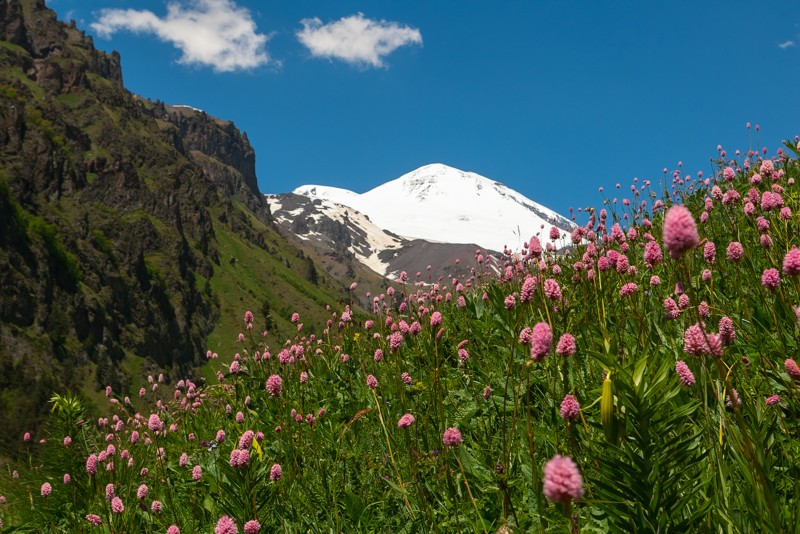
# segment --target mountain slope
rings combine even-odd
[[[477,244],[458,244],[434,242],[418,239],[408,239],[378,227],[366,216],[357,210],[328,199],[291,193],[276,195],[265,195],[277,224],[284,229],[285,233],[305,248],[315,250],[319,258],[318,262],[326,271],[339,278],[357,280],[362,286],[367,283],[362,289],[375,291],[374,274],[394,280],[405,270],[415,280],[429,282],[437,280],[441,277],[452,277],[470,273],[470,269],[480,267],[475,260]],[[359,265],[365,267],[375,274],[357,273]],[[385,280],[379,287],[386,287]]]
[[[360,211],[379,227],[405,237],[445,243],[474,243],[485,249],[501,251],[507,247],[517,251],[533,235],[540,234],[547,238],[551,226],[557,227],[562,235],[575,227],[569,220],[500,183],[474,173],[466,172],[441,164],[431,164],[420,168],[362,194],[339,188],[315,185],[308,185],[297,188],[294,193],[314,198],[327,199]]]
[[[295,311],[301,312],[307,329],[321,329],[326,317],[320,305],[348,298],[340,283],[326,275],[308,276],[314,267],[302,250],[280,235],[256,183],[254,149],[235,125],[194,109],[149,101],[124,90],[119,54],[96,51],[91,38],[74,26],[61,23],[41,0],[0,0],[0,392],[0,455],[11,450],[23,431],[35,428],[53,391],[76,390],[93,399],[107,385],[124,394],[141,387],[147,374],[199,376],[207,348],[229,358],[238,348],[229,333],[239,327],[244,309],[273,315],[258,329],[296,331],[287,318]]]

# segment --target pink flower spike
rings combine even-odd
[[[686,363],[680,360],[676,363],[675,370],[678,375],[679,379],[684,386],[688,387],[692,386],[695,382],[695,378],[693,374]]]
[[[794,359],[790,358],[787,358],[784,363],[784,366],[787,373],[792,379],[796,381],[800,380],[800,368]]]
[[[663,232],[664,243],[672,259],[678,259],[687,251],[696,247],[699,242],[699,237],[695,221],[690,211],[684,205],[673,205],[668,211],[665,217]]]
[[[540,322],[535,325],[533,329],[532,336],[531,349],[530,353],[532,358],[537,361],[542,360],[548,356],[550,352],[553,336],[552,332],[548,323]]]
[[[463,442],[462,436],[458,428],[454,427],[450,427],[444,432],[442,440],[444,445],[449,448],[455,447],[459,445]]]
[[[556,349],[556,353],[560,355],[565,357],[573,355],[576,353],[576,341],[573,335],[569,333],[563,333],[559,339]]]
[[[409,413],[405,413],[399,420],[397,424],[398,428],[408,428],[414,424],[415,420],[414,416]]]
[[[214,534],[238,534],[238,528],[233,520],[229,516],[225,516],[225,515],[220,517],[215,527]]]
[[[770,268],[765,270],[762,275],[762,284],[766,289],[774,291],[779,286],[780,282],[780,276],[778,270],[774,268]]]
[[[584,494],[583,485],[583,481],[577,466],[571,458],[563,456],[557,455],[546,463],[543,473],[543,488],[545,495],[550,502],[561,502],[566,504],[573,500],[581,498]]]
[[[560,414],[563,419],[569,420],[573,420],[577,418],[580,412],[580,405],[574,396],[568,394],[564,398],[560,406]]]
[[[276,463],[277,464],[273,464],[270,470],[270,480],[275,481],[280,480],[282,477],[282,467],[281,465]]]
[[[785,275],[792,276],[797,276],[800,272],[800,250],[796,246],[792,246],[792,249],[784,256],[782,268]]]

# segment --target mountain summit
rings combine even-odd
[[[336,202],[365,214],[378,227],[408,238],[447,243],[473,243],[490,250],[501,251],[507,247],[517,251],[533,234],[547,235],[551,226],[555,226],[563,234],[570,231],[573,225],[568,219],[499,182],[471,172],[467,172],[438,163],[424,166],[362,194],[340,188],[316,185],[305,185],[294,190],[295,194]]]

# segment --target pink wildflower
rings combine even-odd
[[[763,191],[761,199],[761,207],[764,212],[782,208],[784,204],[784,201],[781,195],[778,193],[770,191]]]
[[[702,355],[708,352],[708,346],[706,342],[706,336],[701,328],[700,324],[694,324],[687,328],[684,334],[684,351],[688,354],[698,356]]]
[[[546,279],[544,283],[544,292],[546,297],[551,300],[560,300],[562,296],[561,290],[559,285],[557,281],[553,279]]]
[[[249,429],[244,432],[240,438],[238,445],[238,449],[246,449],[250,447],[255,436],[255,432]]]
[[[638,288],[637,284],[631,282],[624,285],[622,287],[619,291],[620,297],[626,297],[634,293]]]
[[[762,284],[766,289],[771,290],[776,290],[780,282],[780,276],[778,270],[774,268],[770,268],[765,270],[762,275]]]
[[[743,246],[738,242],[734,241],[729,244],[726,252],[728,260],[733,262],[737,262],[743,257],[744,251]]]
[[[540,322],[534,326],[532,335],[531,352],[531,357],[536,360],[542,360],[550,353],[553,335],[548,323]]]
[[[93,514],[87,514],[85,517],[86,520],[94,526],[98,526],[102,524],[102,520],[99,515]]]
[[[687,387],[692,386],[695,382],[695,378],[688,366],[684,361],[679,360],[675,366],[675,370],[678,375],[679,379],[683,385]]]
[[[280,396],[282,391],[282,380],[280,376],[276,374],[269,377],[266,383],[266,389],[272,397],[276,397]]]
[[[792,248],[785,256],[783,260],[783,273],[790,276],[795,276],[800,274],[800,250],[796,246],[792,246]]]
[[[166,534],[181,534],[180,531],[179,527],[178,527],[174,524],[167,528]]]
[[[232,449],[230,457],[230,463],[231,467],[243,467],[247,466],[250,460],[250,455],[248,450],[244,449]]]
[[[282,477],[282,467],[281,465],[276,463],[277,464],[273,464],[270,470],[270,480],[275,481],[280,480]]]
[[[162,422],[157,414],[150,414],[148,421],[148,427],[151,431],[155,432],[161,430],[162,426]]]
[[[530,240],[528,248],[530,257],[537,258],[541,256],[542,252],[542,248],[541,243],[538,237],[534,236]]]
[[[550,502],[557,502],[568,503],[573,500],[581,498],[584,494],[583,485],[583,481],[576,464],[568,457],[557,455],[546,463],[543,473],[543,488],[545,495]]]
[[[392,333],[389,337],[389,344],[391,352],[396,352],[400,348],[402,344],[404,339],[402,334],[398,331]]]
[[[124,510],[124,504],[120,498],[115,496],[111,501],[111,509],[114,514],[121,514]]]
[[[52,485],[48,482],[44,482],[41,487],[40,493],[41,492],[41,497],[47,497],[51,494],[52,490]]]
[[[560,336],[556,349],[556,353],[562,356],[570,356],[575,354],[576,350],[576,343],[575,339],[573,335],[569,333],[565,333]]]
[[[577,418],[580,412],[580,405],[574,396],[568,394],[564,398],[560,406],[560,414],[563,419],[569,420],[573,420]]]
[[[258,534],[261,528],[261,524],[256,520],[250,520],[243,525],[244,534]]]
[[[199,465],[195,465],[192,470],[192,477],[193,481],[197,481],[201,479],[202,475],[202,467]]]
[[[723,345],[730,345],[736,337],[736,333],[734,327],[733,322],[728,316],[723,316],[719,322],[719,334]]]
[[[726,406],[732,409],[734,401],[738,407],[741,403],[741,399],[739,398],[738,391],[732,387],[730,395],[726,395]]]
[[[437,327],[441,325],[443,319],[441,314],[439,311],[435,311],[431,316],[430,321],[430,325],[433,329],[433,327]]]
[[[716,250],[715,245],[712,241],[707,241],[704,247],[704,258],[709,265],[713,265],[715,262],[716,254]]]
[[[648,241],[645,246],[644,255],[644,261],[647,266],[652,267],[658,264],[662,261],[663,257],[660,246],[657,242],[653,241]]]
[[[628,273],[630,266],[629,260],[626,255],[620,254],[617,258],[616,265],[616,269],[619,274],[624,274]]]
[[[770,396],[765,399],[766,405],[771,406],[778,404],[780,401],[780,396],[776,394]]]
[[[531,344],[533,337],[533,333],[530,327],[526,327],[522,329],[519,335],[519,342],[525,345]]]
[[[668,211],[665,217],[663,231],[664,243],[672,259],[678,259],[687,251],[696,247],[699,241],[699,237],[694,219],[690,211],[684,205],[673,205]]]
[[[792,379],[796,381],[800,380],[800,368],[794,359],[790,358],[787,358],[784,363],[784,366],[787,373]]]
[[[98,458],[96,454],[91,454],[86,461],[86,471],[89,476],[94,476],[97,472],[97,466]]]
[[[137,492],[137,499],[141,500],[146,498],[148,496],[149,490],[148,486],[146,484],[142,484],[138,487]]]
[[[450,448],[455,447],[461,444],[463,440],[462,436],[459,430],[455,427],[449,427],[443,434],[443,443],[446,447]]]
[[[238,528],[233,520],[228,516],[223,516],[219,518],[214,531],[214,534],[238,534]]]
[[[415,420],[414,416],[409,413],[405,413],[399,420],[397,424],[398,428],[407,428],[414,424]]]
[[[369,388],[373,390],[377,388],[378,384],[377,380],[374,375],[370,374],[369,374],[366,379],[366,384]]]
[[[520,301],[524,303],[530,302],[533,297],[536,285],[537,279],[528,275],[522,285],[520,292]]]

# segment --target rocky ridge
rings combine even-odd
[[[297,277],[297,269],[313,269],[313,261],[279,234],[256,180],[254,148],[234,124],[196,110],[141,98],[124,88],[119,54],[95,50],[92,39],[73,24],[61,23],[42,0],[0,0],[0,392],[0,455],[10,450],[23,430],[35,429],[53,392],[78,391],[91,398],[107,385],[126,394],[149,373],[163,372],[167,377],[196,375],[215,330],[243,307],[286,314],[282,300],[302,308],[323,298],[330,303],[343,293],[339,283],[323,275],[311,282]]]

